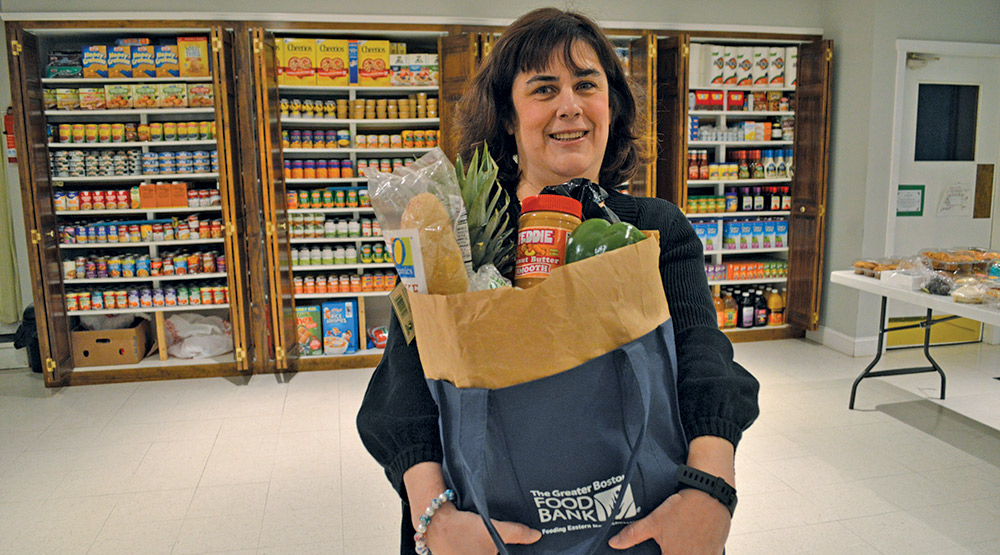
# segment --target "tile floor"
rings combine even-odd
[[[0,371],[0,554],[183,554],[206,553],[273,554],[397,554],[398,503],[381,472],[362,447],[353,422],[371,370],[304,373],[290,377],[260,376],[247,380],[208,379],[47,389],[28,371]],[[1000,347],[975,345],[938,348],[935,355],[948,372],[948,401],[936,403],[937,382],[932,374],[863,381],[856,411],[846,410],[850,383],[868,360],[851,358],[803,340],[736,345],[737,358],[761,380],[761,416],[740,445],[737,464],[740,501],[728,545],[728,554],[947,555],[1000,553],[1000,385]],[[910,350],[889,354],[886,366],[917,364],[921,353]]]

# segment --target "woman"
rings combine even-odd
[[[660,268],[674,326],[678,359],[678,394],[684,429],[690,439],[688,465],[721,478],[735,488],[734,452],[742,433],[757,416],[758,382],[733,360],[731,344],[719,330],[705,274],[702,247],[690,223],[675,205],[660,199],[638,198],[618,193],[614,187],[633,177],[641,160],[636,131],[636,103],[613,48],[596,24],[581,15],[546,7],[529,13],[514,22],[497,42],[462,101],[460,153],[467,161],[474,149],[486,142],[500,167],[500,183],[518,202],[547,186],[582,177],[600,184],[611,194],[605,204],[623,220],[641,228],[660,231]],[[393,314],[385,355],[374,373],[358,417],[359,430],[366,447],[383,466],[403,502],[402,554],[414,553],[414,528],[427,506],[446,489],[440,466],[442,455],[437,410],[425,383],[415,343],[407,344]],[[703,491],[683,488],[644,518],[628,526],[609,541],[612,548],[625,549],[648,540],[657,541],[664,553],[721,554],[729,531],[731,515],[724,505]],[[425,539],[433,554],[497,553],[478,515],[458,510],[447,502],[434,515]],[[506,543],[530,544],[540,539],[540,532],[517,523],[498,523],[498,530]]]

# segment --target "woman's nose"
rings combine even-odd
[[[580,100],[573,90],[569,89],[564,89],[560,95],[559,100],[559,104],[557,110],[557,116],[561,119],[571,119],[580,115],[582,111]]]

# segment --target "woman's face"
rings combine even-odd
[[[522,173],[522,183],[530,184],[536,193],[544,186],[560,184],[580,176],[597,182],[607,144],[610,121],[609,95],[607,78],[595,52],[588,44],[579,41],[574,43],[572,50],[573,60],[581,69],[575,73],[564,63],[561,52],[553,52],[549,66],[542,71],[522,72],[516,76],[512,91],[512,99],[516,114],[513,131],[517,145],[518,162]]]

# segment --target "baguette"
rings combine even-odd
[[[461,250],[456,239],[447,211],[441,202],[431,193],[422,193],[412,198],[401,216],[401,229],[417,229],[428,290],[430,294],[451,294],[468,292],[468,279]]]

